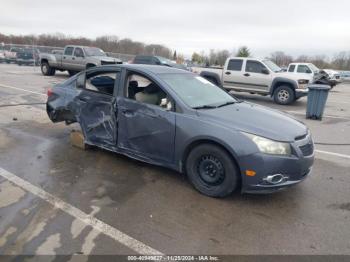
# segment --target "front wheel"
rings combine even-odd
[[[239,171],[230,155],[224,150],[218,146],[210,144],[203,144],[192,149],[186,161],[186,172],[189,179],[196,189],[203,194],[212,197],[225,197],[229,195],[237,188],[239,179]]]
[[[274,101],[278,104],[283,105],[287,105],[293,103],[295,100],[295,94],[292,88],[288,86],[284,85],[282,85],[277,88],[274,93]]]

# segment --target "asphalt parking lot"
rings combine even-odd
[[[38,68],[0,64],[0,254],[129,254],[158,252],[168,254],[213,254],[217,255],[238,254],[242,255],[253,254],[350,254],[350,83],[337,86],[330,94],[323,121],[305,120],[306,97],[291,106],[278,106],[268,97],[237,94],[239,98],[285,111],[307,124],[312,131],[317,151],[312,175],[302,183],[285,191],[270,195],[242,195],[238,192],[226,199],[215,199],[203,196],[192,188],[185,177],[175,172],[143,163],[99,149],[82,150],[71,146],[69,136],[75,125],[52,124],[46,115],[45,106],[47,88],[68,78],[68,73],[58,73],[53,77],[44,77]]]

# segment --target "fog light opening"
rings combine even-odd
[[[269,183],[274,185],[279,184],[288,180],[290,178],[281,174],[276,174],[274,175],[270,175],[263,179],[265,181]]]

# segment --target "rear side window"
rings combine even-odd
[[[307,73],[311,71],[308,66],[304,65],[299,65],[297,71],[299,73]]]
[[[291,65],[289,68],[288,72],[294,72],[296,66],[295,65]]]
[[[119,72],[95,72],[87,75],[85,88],[88,90],[94,91],[100,93],[110,95],[112,96],[113,94],[115,83],[119,78]]]
[[[243,60],[237,59],[233,59],[231,60],[230,60],[228,65],[227,70],[234,71],[240,71],[242,70]]]
[[[246,72],[257,73],[262,73],[262,70],[267,68],[263,65],[263,64],[257,61],[248,60],[246,66]]]
[[[73,47],[67,47],[64,52],[65,55],[72,55],[73,51]]]

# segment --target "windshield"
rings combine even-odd
[[[280,67],[270,60],[263,60],[263,62],[268,68],[274,72],[279,72],[283,70]]]
[[[89,47],[91,48],[84,48],[84,49],[86,56],[106,56],[106,54],[101,49],[97,48]]]
[[[311,69],[313,72],[318,72],[319,71],[319,67],[318,69],[314,64],[308,64],[308,65]]]
[[[215,108],[222,105],[233,103],[238,101],[220,88],[216,86],[202,77],[190,74],[161,74],[160,78],[167,83],[180,98],[184,103],[192,108],[211,107]]]

